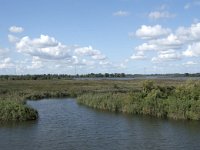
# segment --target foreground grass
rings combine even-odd
[[[29,107],[24,105],[24,104],[18,102],[8,101],[0,101],[0,121],[20,121],[33,120],[37,119],[38,115],[37,111]]]
[[[89,93],[82,95],[77,98],[79,104],[83,104],[96,109],[107,110],[115,112],[121,112],[133,114],[141,114],[159,117],[166,118],[181,119],[196,120],[200,120],[200,82],[191,82],[180,85],[175,87],[173,86],[160,86],[156,85],[151,81],[145,81],[142,86],[143,88],[138,92],[132,92],[120,94],[118,93],[109,93],[99,94]]]

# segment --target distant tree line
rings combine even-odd
[[[157,78],[155,77],[165,78],[182,77],[200,77],[200,73],[192,73],[194,74],[187,73],[181,74],[177,73],[173,74],[134,74],[116,73],[91,73],[89,74],[78,74],[74,75],[62,74],[46,74],[32,75],[26,74],[28,75],[0,75],[0,80],[42,80],[65,79],[82,78],[133,78],[142,77],[140,78],[150,77]]]
[[[44,80],[61,79],[65,79],[82,78],[122,78],[126,77],[126,74],[124,73],[110,73],[112,74],[107,73],[101,74],[103,73],[94,74],[96,73],[92,73],[88,74],[84,74],[78,75],[80,74],[75,75],[61,74],[49,74],[33,75],[28,75],[30,74],[26,75],[0,75],[0,80]]]

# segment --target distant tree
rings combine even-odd
[[[109,77],[109,73],[105,73],[104,77],[105,75],[105,77]]]

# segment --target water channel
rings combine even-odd
[[[196,150],[200,150],[200,122],[196,121],[183,121],[169,120],[149,117],[136,115],[131,115],[116,113],[104,112],[96,110],[77,104],[75,99],[66,99],[47,99],[36,101],[28,101],[27,104],[39,111],[39,119],[36,121],[32,121],[16,123],[8,123],[0,125],[0,149],[3,150],[127,150],[131,149],[138,150],[150,150],[148,149],[157,150],[190,150],[188,149]]]

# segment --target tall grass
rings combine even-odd
[[[143,80],[131,80],[127,81],[103,80],[92,81],[86,80],[21,80],[7,80],[5,81],[0,81],[0,103],[1,114],[0,118],[10,118],[4,116],[5,111],[14,113],[19,114],[14,108],[19,108],[19,112],[27,112],[29,115],[29,111],[24,111],[26,107],[24,104],[27,99],[33,99],[35,100],[44,98],[59,97],[78,97],[78,103],[87,105],[94,108],[113,111],[137,114],[143,114],[155,116],[160,117],[166,117],[178,119],[182,118],[187,119],[192,119],[199,120],[200,105],[199,98],[200,89],[198,84],[193,85],[193,83],[187,83],[185,84],[183,80],[154,80],[143,82]],[[6,110],[2,108],[7,104],[9,109]],[[18,116],[19,120],[24,120],[19,117]],[[14,115],[10,115],[11,119]],[[11,111],[13,108],[13,112]],[[176,88],[174,87],[179,86]]]
[[[177,86],[178,87],[168,86],[159,86],[150,81],[145,81],[142,86],[141,92],[132,92],[124,94],[118,93],[106,93],[102,94],[96,93],[97,94],[87,93],[82,95],[77,98],[78,103],[86,105],[93,108],[112,111],[119,112],[134,114],[141,114],[159,117],[166,118],[181,119],[196,120],[200,120],[200,82],[195,82],[197,83],[192,82]]]
[[[18,121],[33,120],[37,119],[38,115],[37,111],[27,106],[25,106],[25,105],[18,102],[10,101],[0,101],[0,121]]]

